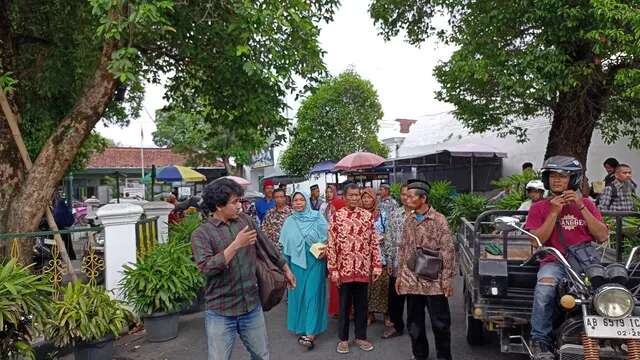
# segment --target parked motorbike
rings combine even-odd
[[[41,273],[44,267],[48,265],[50,260],[52,259],[52,246],[56,243],[52,236],[39,236],[35,238],[35,242],[33,248],[32,262],[34,263],[33,268],[35,272]],[[40,223],[38,227],[38,231],[49,231],[50,229],[46,220],[43,218]]]
[[[496,228],[501,231],[516,229],[534,238],[539,246],[529,259],[520,266],[525,266],[549,254],[553,255],[564,268],[568,276],[564,281],[559,284],[560,306],[566,311],[557,329],[557,338],[554,350],[560,359],[572,359],[583,358],[589,360],[604,358],[609,359],[640,359],[640,302],[637,297],[640,290],[640,273],[636,273],[640,263],[633,264],[632,262],[640,246],[633,248],[625,264],[615,263],[590,265],[582,273],[578,273],[570,264],[562,253],[555,248],[544,246],[536,236],[518,226],[519,219],[511,217],[498,217],[495,221]],[[533,359],[531,352],[524,341],[523,343]]]

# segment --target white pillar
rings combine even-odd
[[[98,217],[105,228],[105,286],[108,291],[112,291],[116,298],[122,299],[118,284],[122,277],[123,266],[132,263],[136,263],[136,232],[135,225],[143,211],[141,206],[124,202],[119,204],[109,204],[102,207],[97,211]]]
[[[165,201],[154,201],[144,204],[143,208],[147,218],[154,217],[158,217],[157,223],[158,235],[158,243],[165,243],[168,239],[169,228],[168,225],[168,217],[171,211],[174,209],[175,205],[172,204]]]

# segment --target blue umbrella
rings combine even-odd
[[[334,171],[335,169],[334,168],[336,163],[335,162],[330,160],[326,160],[318,163],[311,169],[310,174],[321,173],[329,173]]]

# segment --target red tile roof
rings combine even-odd
[[[87,166],[88,169],[105,168],[141,168],[141,147],[110,147],[103,152],[92,156]],[[158,167],[173,165],[185,165],[187,159],[182,155],[174,153],[170,149],[164,148],[143,148],[144,160],[145,167],[150,168],[152,164]],[[214,167],[223,167],[225,166],[219,161],[212,165]]]

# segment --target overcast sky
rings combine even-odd
[[[384,113],[384,120],[381,124],[380,139],[396,135],[397,128],[394,119],[401,118],[415,118],[430,114],[451,110],[451,105],[439,102],[434,99],[434,91],[438,89],[438,85],[432,73],[434,67],[440,60],[446,60],[452,51],[441,44],[428,42],[417,48],[408,44],[400,37],[386,43],[379,35],[368,13],[369,0],[349,0],[343,2],[332,23],[323,25],[320,40],[326,52],[325,62],[332,75],[336,75],[350,67],[354,68],[362,77],[371,81],[377,90]],[[143,146],[154,146],[151,133],[156,129],[152,119],[156,110],[167,104],[163,99],[164,90],[162,86],[150,85],[146,87],[144,106],[148,112],[143,111],[139,119],[132,120],[129,128],[105,127],[101,124],[96,127],[101,134],[124,146],[141,146],[140,132],[142,127],[144,134]],[[297,109],[298,104],[290,103],[292,109]]]

